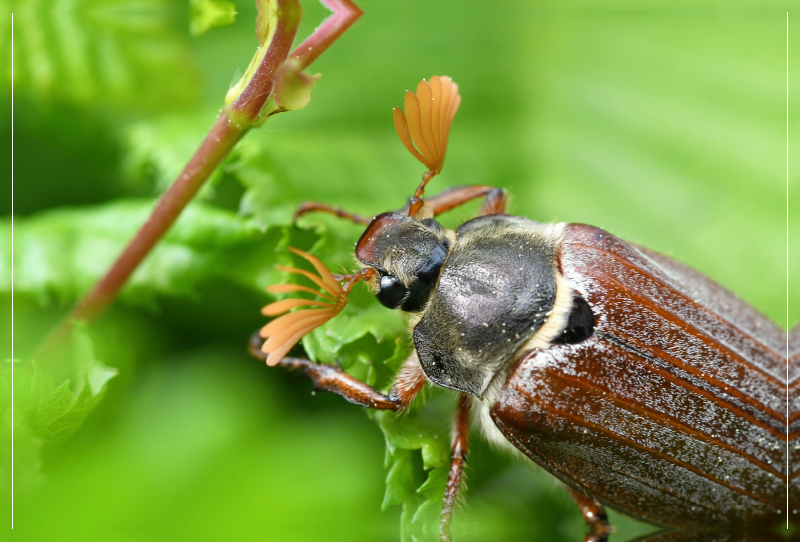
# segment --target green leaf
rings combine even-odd
[[[38,369],[34,369],[34,382],[27,406],[23,406],[23,411],[33,432],[42,441],[42,453],[45,458],[54,451],[75,432],[87,416],[99,402],[109,380],[118,374],[118,370],[107,366],[95,359],[92,343],[85,325],[81,323],[75,323],[72,341],[72,361],[75,368],[72,380],[66,381],[56,389],[52,389],[52,380]]]
[[[402,505],[401,524],[402,540],[436,540],[438,536],[438,525],[449,469],[449,423],[453,410],[453,394],[438,392],[422,406],[418,399],[408,413],[397,414],[390,412],[379,412],[376,418],[384,434],[387,446],[386,466],[389,470],[386,481],[386,491],[383,503],[384,508],[393,505]]]
[[[203,34],[213,27],[220,27],[229,25],[234,23],[236,14],[237,14],[234,3],[222,0],[190,0],[190,31],[193,36],[199,36]]]
[[[373,384],[379,379],[382,385],[388,384],[396,370],[409,353],[407,345],[398,343],[396,339],[405,333],[405,329],[398,315],[377,304],[365,285],[359,284],[352,290],[347,304],[342,312],[330,321],[305,336],[301,342],[309,358],[315,361],[329,363],[336,362],[355,376]],[[346,250],[341,250],[341,240],[326,226],[321,224],[312,230],[286,226],[285,244],[279,250],[285,250],[286,245],[308,250],[335,272],[348,272],[348,267],[338,267],[335,262],[348,262]],[[262,258],[261,265],[270,268],[272,263],[289,263],[293,266],[313,270],[303,258],[293,256],[287,262],[288,252],[284,252],[281,258],[273,258],[268,262]],[[314,287],[307,279],[296,274],[280,273],[274,283],[295,283]],[[310,241],[314,247],[302,246]]]
[[[88,334],[86,324],[82,322],[76,322],[72,324],[75,329],[73,338],[74,352],[74,358],[77,368],[76,387],[80,395],[86,395],[91,398],[97,397],[102,391],[109,380],[118,374],[118,370],[104,365],[95,358],[93,344]]]
[[[87,290],[102,276],[146,219],[153,206],[153,200],[119,200],[112,203],[85,209],[65,209],[48,212],[15,221],[14,248],[15,292],[31,295],[43,305],[59,300],[62,304],[71,303]],[[152,306],[158,296],[193,297],[198,284],[216,277],[225,277],[248,286],[261,287],[275,276],[269,263],[269,245],[278,243],[284,236],[280,231],[269,232],[255,221],[207,205],[195,204],[188,207],[165,237],[134,273],[121,293],[120,299],[131,304]],[[0,291],[9,292],[11,263],[10,236],[10,220],[4,220],[0,225]]]
[[[73,368],[70,379],[55,387],[51,376],[35,363],[19,367],[14,373],[14,411],[13,424],[16,478],[21,484],[20,491],[24,494],[41,483],[41,468],[67,439],[81,426],[86,418],[101,401],[109,381],[118,373],[117,369],[105,365],[95,358],[92,343],[85,324],[75,323],[71,346],[71,354],[65,362],[72,364]],[[0,418],[10,431],[4,431],[0,444],[4,464],[11,457],[11,395],[4,396],[0,408]],[[3,384],[3,394],[9,393],[12,387],[11,370],[9,366],[3,369],[0,379]],[[3,464],[2,473],[10,472],[10,465]]]
[[[296,58],[287,60],[279,69],[276,75],[274,97],[276,105],[283,110],[290,111],[300,109],[304,107],[309,103],[314,86],[321,76],[321,73],[311,76],[304,72],[300,61]]]
[[[216,114],[214,110],[199,109],[200,111],[167,113],[151,119],[134,122],[126,126],[122,134],[123,143],[126,150],[122,164],[123,177],[128,184],[135,186],[155,187],[155,193],[162,193],[173,183],[197,149],[202,140],[204,134],[212,124]],[[214,195],[214,187],[224,174],[225,165],[215,169],[197,195],[204,200]],[[234,150],[226,162],[234,160],[238,153]]]
[[[183,103],[197,96],[197,74],[190,63],[186,41],[170,24],[175,15],[169,0],[147,0],[133,4],[128,0],[77,0],[64,4],[40,1],[12,0],[8,12],[14,12],[15,35],[24,37],[25,46],[14,49],[14,83],[21,91],[36,96],[39,106],[64,100],[100,109],[104,104],[122,108],[133,106],[162,108],[169,104]],[[2,22],[10,27],[10,20]],[[183,84],[175,84],[177,78]]]
[[[347,360],[338,360],[347,368],[357,358],[369,355],[363,349],[359,352],[352,348],[343,353],[343,346],[349,345],[369,335],[379,344],[386,342],[386,346],[379,361],[389,357],[394,353],[395,345],[394,339],[405,331],[399,317],[381,306],[374,306],[375,302],[371,295],[359,295],[363,292],[356,292],[351,295],[352,300],[341,314],[321,327],[316,329],[305,338],[303,343],[312,360],[330,362],[341,352]],[[371,301],[373,306],[367,304]]]

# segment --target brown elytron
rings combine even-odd
[[[789,338],[788,394],[789,402],[789,440],[788,444],[789,452],[789,517],[796,522],[800,522],[800,325],[797,325],[792,331]]]
[[[470,413],[477,409],[492,431],[568,485],[589,529],[584,542],[604,542],[611,531],[602,504],[671,530],[646,538],[653,542],[732,542],[785,540],[787,516],[800,519],[800,326],[792,332],[787,360],[787,335],[775,324],[716,283],[672,259],[624,241],[600,229],[580,224],[542,224],[505,214],[505,191],[487,186],[455,187],[423,202],[424,187],[442,168],[450,125],[460,102],[456,85],[447,77],[435,77],[405,96],[406,112],[394,111],[395,126],[405,147],[429,169],[405,209],[368,219],[324,203],[301,203],[295,216],[319,210],[368,226],[356,246],[356,257],[366,266],[352,275],[333,275],[312,255],[294,251],[313,264],[318,274],[292,268],[284,270],[305,276],[324,291],[293,284],[270,287],[274,293],[303,292],[319,294],[319,300],[281,300],[266,306],[263,313],[271,316],[291,311],[267,324],[251,344],[251,353],[273,365],[300,369],[320,388],[367,408],[399,411],[409,405],[427,381],[460,392],[454,427],[450,472],[443,503],[440,530],[442,540],[449,540],[449,526],[466,459]],[[414,349],[386,395],[336,368],[285,356],[301,336],[340,313],[353,283],[368,280],[380,304],[412,314]],[[435,216],[475,198],[485,199],[478,218],[449,231],[436,222]]]
[[[491,415],[501,431],[520,450],[570,486],[590,494],[604,504],[652,523],[703,531],[725,525],[725,530],[757,529],[777,524],[785,518],[785,453],[785,334],[773,323],[715,283],[676,261],[622,241],[598,228],[573,224],[566,226],[559,263],[563,275],[594,309],[597,321],[594,335],[580,344],[552,346],[525,356],[510,376]]]

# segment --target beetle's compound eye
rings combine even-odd
[[[381,304],[388,308],[393,309],[399,308],[407,296],[409,291],[396,277],[389,275],[383,275],[380,280],[380,291],[376,294],[377,298]]]

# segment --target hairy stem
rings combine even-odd
[[[276,72],[289,56],[301,17],[301,12],[298,0],[276,0],[278,12],[275,30],[267,50],[247,85],[229,107],[223,110],[195,153],[170,187],[159,200],[151,214],[111,267],[87,294],[82,298],[41,346],[34,357],[41,358],[68,336],[73,321],[80,320],[88,321],[100,314],[116,296],[126,281],[172,225],[212,173],[226,158],[239,140],[254,126],[264,105],[273,91]],[[292,53],[292,57],[300,58],[304,68],[323,52],[363,14],[350,0],[322,0],[334,13],[299,47]]]

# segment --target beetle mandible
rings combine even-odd
[[[273,317],[299,307],[264,326],[252,341],[251,352],[271,365],[302,369],[320,389],[336,393],[353,403],[371,408],[399,411],[408,406],[426,382],[459,392],[450,471],[440,521],[441,539],[449,541],[449,526],[467,452],[469,416],[477,416],[488,438],[523,453],[565,483],[589,526],[585,541],[606,541],[611,530],[602,505],[674,531],[659,540],[770,540],[788,512],[798,513],[800,456],[793,454],[789,511],[787,505],[786,334],[774,323],[716,283],[675,260],[619,239],[601,229],[581,224],[545,224],[505,214],[506,192],[489,186],[460,186],[423,200],[426,184],[442,170],[450,126],[460,103],[457,85],[448,77],[433,77],[405,95],[404,111],[394,108],[394,125],[406,149],[428,168],[406,208],[367,219],[323,203],[300,204],[295,217],[313,211],[328,212],[367,226],[354,251],[363,268],[350,275],[334,275],[314,256],[291,248],[314,266],[318,274],[286,267],[311,279],[323,292],[292,284],[272,286],[270,292],[315,292],[319,299],[284,299],[264,307],[263,314]],[[305,334],[339,314],[357,281],[367,281],[381,305],[407,313],[415,349],[385,395],[338,369],[285,355]],[[477,217],[450,231],[442,226],[436,216],[477,197],[484,200]],[[799,430],[793,422],[791,439],[797,443]],[[792,368],[796,374],[800,356],[792,355]]]

